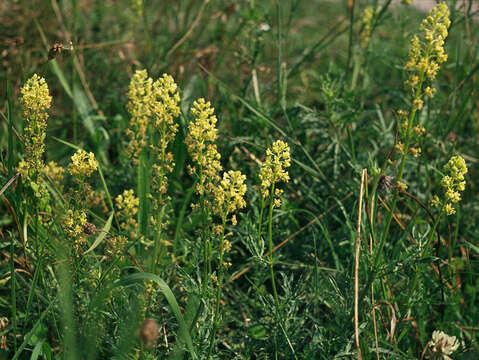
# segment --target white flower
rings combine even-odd
[[[269,31],[271,29],[270,25],[266,23],[263,23],[259,25],[259,30],[265,32]]]
[[[430,340],[429,345],[432,351],[437,355],[442,355],[442,358],[446,360],[451,359],[447,355],[451,354],[457,350],[459,346],[459,342],[455,336],[450,336],[441,331],[437,330],[433,332],[431,342]]]

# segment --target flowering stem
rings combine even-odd
[[[408,151],[412,133],[412,127],[416,113],[416,107],[413,100],[411,107],[411,111],[409,116],[408,121],[404,143],[404,147],[402,153],[399,170],[397,178],[396,184],[399,184],[402,180],[404,172],[406,159],[408,154]],[[400,190],[397,186],[396,188],[392,205],[387,217],[386,224],[384,231],[382,235],[377,253],[374,260],[374,268],[376,268],[378,264],[381,255],[388,235],[394,212],[396,208],[399,196]],[[420,99],[422,90],[422,86],[424,79],[424,70],[421,74],[419,83],[415,94],[414,99]]]
[[[260,239],[262,231],[262,222],[264,209],[265,205],[264,201],[264,197],[261,197],[261,207],[258,224],[258,240]]]
[[[275,183],[274,180],[271,188],[270,199],[269,209],[268,226],[268,232],[269,254],[270,254],[269,259],[270,271],[273,293],[278,313],[279,313],[280,309],[280,305],[279,301],[275,282],[273,262],[273,252],[272,229],[272,217],[274,205],[273,203],[275,187]]]
[[[161,144],[160,165],[160,169],[158,177],[158,185],[159,195],[157,213],[157,218],[156,229],[153,258],[152,265],[152,272],[155,273],[158,262],[158,258],[162,249],[161,239],[163,226],[163,220],[165,209],[166,204],[164,204],[163,195],[163,186],[165,166],[166,162],[165,155],[165,145],[161,143],[162,141],[166,141],[166,123],[163,121],[161,129],[161,137],[160,142]]]
[[[202,294],[204,298],[208,282],[209,268],[210,268],[209,263],[209,255],[208,257],[209,246],[208,237],[206,231],[208,225],[207,222],[207,215],[205,205],[204,193],[201,193],[200,198],[200,205],[202,221],[203,227],[202,226],[203,249],[203,273]],[[199,163],[199,184],[202,188],[204,184],[203,177],[203,173],[202,158],[202,154],[200,151],[198,165]]]
[[[207,360],[209,360],[211,356],[215,339],[217,328],[219,324],[219,315],[221,294],[221,290],[223,270],[224,241],[224,235],[226,223],[226,218],[227,214],[222,215],[222,230],[220,238],[220,251],[219,260],[217,281],[216,304],[214,318],[213,326],[210,338],[210,341],[208,353]]]

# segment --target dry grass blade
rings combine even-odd
[[[359,263],[360,247],[361,235],[360,233],[361,229],[362,207],[363,197],[364,191],[364,186],[367,170],[363,169],[361,177],[360,192],[359,196],[358,215],[356,235],[355,263],[354,288],[354,318],[355,336],[355,340],[357,351],[357,358],[361,360],[362,358],[359,340],[359,312],[358,308],[359,302]]]

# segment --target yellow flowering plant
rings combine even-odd
[[[51,105],[52,97],[50,96],[48,86],[44,78],[34,74],[24,85],[21,89],[20,101],[22,105],[23,113],[25,124],[23,137],[26,151],[26,158],[18,164],[18,169],[26,185],[31,189],[34,197],[37,201],[35,206],[45,209],[48,205],[50,199],[48,191],[42,178],[44,166],[43,155],[45,151],[45,141],[48,115],[47,111]]]
[[[425,247],[423,251],[423,256],[425,255],[429,245],[433,238],[443,212],[448,216],[452,215],[456,213],[455,206],[462,199],[461,194],[465,189],[466,184],[465,177],[468,171],[464,158],[457,155],[452,157],[444,166],[445,175],[441,178],[441,185],[443,189],[443,195],[441,200],[436,194],[430,202],[433,207],[440,207],[440,211],[436,218],[436,219],[432,228]]]
[[[194,102],[190,112],[194,118],[188,125],[188,131],[185,140],[189,153],[195,165],[193,166],[188,166],[189,174],[196,176],[195,192],[199,197],[199,203],[193,205],[193,208],[200,210],[202,219],[203,261],[203,287],[202,292],[205,293],[211,269],[210,243],[211,233],[211,217],[214,205],[212,201],[215,197],[215,193],[218,188],[222,167],[220,162],[221,156],[217,149],[215,142],[217,138],[217,130],[216,126],[217,120],[210,102],[200,98]]]
[[[262,235],[262,219],[266,201],[269,201],[268,232],[269,257],[270,273],[274,297],[277,309],[280,307],[276,286],[274,273],[273,254],[272,225],[273,208],[281,206],[280,197],[283,191],[276,186],[280,182],[288,182],[290,179],[289,173],[287,169],[291,166],[290,149],[288,144],[281,140],[276,140],[271,147],[266,150],[266,158],[261,167],[259,175],[261,182],[261,207],[258,228],[258,236]]]
[[[406,160],[409,153],[416,157],[421,154],[421,148],[417,146],[410,147],[413,139],[413,135],[422,136],[425,130],[420,124],[414,124],[417,112],[422,109],[424,102],[424,95],[431,97],[435,91],[432,87],[432,82],[436,77],[439,69],[439,65],[448,59],[444,49],[445,40],[448,34],[448,28],[450,24],[448,6],[444,2],[439,4],[429,12],[428,16],[422,21],[420,28],[420,35],[415,35],[411,40],[408,58],[405,67],[408,74],[406,85],[410,88],[412,97],[410,111],[398,110],[398,120],[402,121],[401,132],[401,140],[394,146],[400,156],[398,173],[396,179],[397,184],[402,182],[405,168]],[[399,197],[399,188],[397,188],[387,217],[385,228],[379,243],[374,262],[374,267],[378,265],[386,240]],[[376,177],[376,185],[380,178]]]
[[[239,171],[228,171],[223,173],[223,177],[216,189],[214,198],[215,206],[215,212],[221,217],[220,239],[219,258],[217,275],[216,280],[217,284],[216,303],[213,326],[210,338],[210,344],[207,358],[209,359],[212,353],[216,331],[219,324],[219,319],[222,279],[225,265],[224,258],[224,254],[230,244],[225,240],[225,229],[227,220],[231,221],[232,225],[236,225],[237,221],[234,213],[238,210],[244,208],[246,204],[244,197],[246,193],[247,187],[245,183],[246,177]]]
[[[130,124],[127,134],[129,138],[128,153],[131,157],[134,165],[138,165],[138,190],[140,201],[139,205],[141,214],[145,214],[148,206],[146,199],[150,199],[150,205],[156,216],[148,218],[140,215],[139,230],[143,236],[147,236],[148,222],[152,225],[154,237],[154,250],[150,263],[153,272],[159,259],[160,245],[168,243],[162,239],[167,223],[165,216],[170,199],[166,196],[168,181],[167,174],[173,171],[174,166],[173,155],[168,150],[169,144],[173,142],[178,129],[178,124],[174,121],[180,114],[179,102],[180,96],[178,87],[171,75],[164,74],[155,81],[149,76],[146,70],[137,70],[131,79],[129,87],[127,109],[131,115]],[[149,184],[144,183],[149,176],[151,170],[152,186],[150,190]]]

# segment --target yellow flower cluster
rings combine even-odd
[[[88,153],[80,148],[71,158],[71,162],[69,166],[69,173],[73,176],[78,177],[82,179],[86,177],[90,177],[93,172],[98,169],[98,162],[92,152]]]
[[[196,188],[196,192],[200,195],[204,195],[205,193],[214,191],[214,184],[220,180],[219,174],[222,169],[220,161],[221,157],[214,142],[217,137],[217,132],[216,125],[217,119],[214,113],[214,108],[212,108],[210,102],[206,102],[202,97],[194,102],[191,112],[195,119],[188,124],[188,133],[185,140],[190,154],[194,162],[196,162],[199,168],[189,167],[190,173],[197,173],[199,177],[199,181]]]
[[[52,98],[49,94],[48,86],[44,78],[40,77],[35,73],[24,85],[21,90],[21,100],[23,107],[24,117],[27,119],[36,119],[41,116],[45,121],[48,116],[46,112],[50,107]]]
[[[438,72],[441,63],[447,61],[447,55],[444,49],[444,43],[448,33],[448,27],[450,26],[449,13],[449,9],[445,3],[441,3],[434,7],[430,12],[426,18],[422,22],[420,29],[423,33],[423,37],[414,36],[411,42],[408,61],[405,66],[409,73],[409,77],[407,84],[414,93],[413,107],[419,111],[423,105],[422,90],[427,97],[432,97],[436,90],[429,86],[423,88],[424,83],[428,80],[430,82],[434,80]]]
[[[368,5],[364,10],[361,15],[358,23],[360,27],[360,44],[363,49],[367,47],[371,37],[372,29],[374,19],[375,11],[374,7]]]
[[[267,149],[266,154],[266,158],[260,170],[259,176],[261,181],[261,192],[264,199],[269,196],[271,190],[277,182],[283,181],[288,182],[290,178],[287,169],[291,164],[290,153],[290,149],[289,145],[281,140],[278,140],[273,143],[272,147]],[[275,196],[274,203],[277,208],[280,204],[279,197],[282,193],[282,190],[276,189],[274,195]]]
[[[174,119],[179,116],[180,112],[179,104],[180,98],[177,85],[172,76],[165,74],[156,81],[149,77],[146,70],[137,70],[131,80],[129,87],[127,109],[132,116],[127,134],[130,138],[129,150],[136,161],[140,153],[149,143],[162,154],[165,154],[166,148],[169,142],[173,140],[178,129],[178,124],[175,124]],[[148,129],[150,122],[159,133],[158,144],[152,144],[153,139],[149,139]],[[169,156],[167,160],[173,160]],[[161,159],[163,163],[166,159]]]
[[[464,191],[466,183],[464,176],[468,170],[464,159],[460,156],[453,156],[444,167],[444,170],[448,173],[441,179],[441,184],[444,189],[445,203],[445,210],[447,215],[455,214],[454,204],[458,203],[461,199],[461,195],[460,192]],[[439,197],[436,195],[430,203],[434,206],[439,206],[440,202]]]
[[[143,0],[131,0],[130,3],[130,7],[134,15],[134,21],[137,22],[142,19],[143,13]]]
[[[45,175],[52,180],[55,185],[60,189],[61,188],[61,184],[64,178],[64,174],[65,170],[62,166],[58,165],[55,161],[50,161],[43,169],[43,174]]]
[[[128,190],[126,190],[115,198],[117,209],[127,218],[132,217],[136,215],[138,211],[139,202],[139,198],[135,197],[133,188]]]
[[[445,190],[445,196],[447,201],[446,208],[446,214],[451,215],[455,213],[455,208],[454,210],[453,204],[455,204],[461,200],[460,192],[464,191],[466,183],[464,177],[468,170],[464,159],[460,156],[453,156],[449,161],[444,167],[444,169],[449,175],[444,176],[442,179],[441,184]]]
[[[69,236],[76,238],[80,236],[83,232],[83,230],[87,222],[87,214],[83,211],[73,210],[69,209],[66,214],[63,221],[64,229]]]
[[[119,214],[123,221],[120,225],[124,230],[130,231],[130,236],[135,239],[137,235],[138,225],[137,221],[135,217],[138,211],[139,202],[139,198],[134,195],[134,189],[130,189],[126,190],[115,198],[116,206],[119,211]]]
[[[229,171],[224,173],[223,172],[223,177],[215,191],[215,203],[216,207],[215,209],[218,214],[226,219],[229,214],[233,214],[230,220],[234,226],[236,224],[236,217],[233,213],[238,209],[244,208],[246,205],[244,198],[247,188],[246,183],[245,185],[246,176],[239,171]]]
[[[45,150],[45,140],[48,115],[47,111],[50,107],[52,98],[49,94],[48,86],[44,79],[35,74],[25,83],[21,90],[21,95],[20,100],[22,104],[24,117],[26,124],[24,131],[24,135],[27,157],[28,170],[32,169],[33,172],[27,171],[28,175],[36,177],[39,173],[43,166],[42,156]]]

